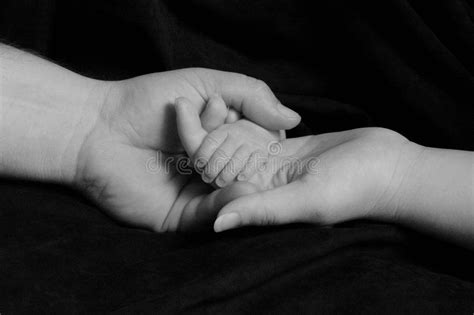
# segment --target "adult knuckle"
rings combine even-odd
[[[259,89],[268,89],[268,85],[262,80],[251,76],[245,75],[243,74],[242,76],[243,80],[247,82],[248,85],[258,90]]]
[[[259,79],[255,79],[254,84],[253,82],[254,87],[257,92],[261,92],[265,93],[269,91],[270,89],[268,85],[263,81]]]
[[[274,214],[265,207],[262,210],[261,218],[260,219],[260,223],[264,225],[272,225],[276,224],[276,218]]]
[[[262,196],[259,203],[261,205],[260,216],[260,223],[263,225],[273,225],[277,223],[277,219],[275,213],[269,207],[266,199]]]

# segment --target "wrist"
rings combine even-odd
[[[82,89],[82,94],[88,96],[75,106],[79,109],[73,121],[73,127],[69,134],[66,134],[64,139],[65,147],[61,150],[62,152],[60,167],[60,182],[70,184],[74,184],[79,167],[79,160],[85,145],[89,137],[99,123],[103,112],[103,107],[109,97],[110,91],[116,84],[115,82],[100,81],[86,78]]]
[[[74,176],[77,154],[84,140],[96,122],[108,83],[87,78],[74,73],[52,63],[10,47],[0,46],[0,68],[3,78],[0,82],[0,167],[0,176],[69,183]]]
[[[412,198],[410,190],[416,173],[416,171],[423,159],[424,147],[413,142],[407,140],[400,147],[396,163],[390,176],[390,180],[386,190],[382,198],[379,207],[380,211],[379,219],[395,223],[402,223],[405,219],[407,215],[405,206],[410,198]]]

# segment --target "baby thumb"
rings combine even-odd
[[[188,156],[192,157],[199,147],[204,139],[208,134],[201,124],[199,113],[196,106],[189,100],[183,97],[178,97],[175,102],[177,128],[180,140]]]

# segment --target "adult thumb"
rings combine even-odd
[[[308,199],[305,193],[307,189],[302,182],[297,181],[274,189],[247,195],[234,200],[223,207],[219,213],[214,225],[215,233],[248,225],[271,225],[307,221],[304,219],[310,215],[311,207],[308,203]]]
[[[284,130],[293,128],[300,122],[301,118],[297,113],[280,103],[266,83],[262,81],[242,74],[212,70],[206,71],[212,71],[211,75],[215,84],[216,93],[220,94],[226,103],[228,105],[244,115],[248,119],[270,130]]]

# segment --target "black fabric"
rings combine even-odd
[[[3,0],[0,4],[0,36],[3,41],[38,53],[79,73],[102,79],[120,79],[146,73],[195,66],[246,73],[266,81],[284,103],[302,114],[304,122],[292,134],[318,133],[367,126],[380,126],[393,129],[423,145],[470,150],[474,147],[472,124],[474,97],[474,15],[472,3],[464,0],[406,0],[368,1],[331,0],[317,1],[264,0],[256,1],[234,0],[223,1],[143,0],[106,1]],[[175,313],[240,313],[245,312],[290,313],[472,313],[474,309],[474,290],[473,253],[394,226],[370,222],[352,222],[329,228],[301,225],[267,228],[250,228],[221,234],[161,235],[119,226],[75,193],[63,187],[2,179],[0,186],[0,312],[4,314],[27,313]]]

